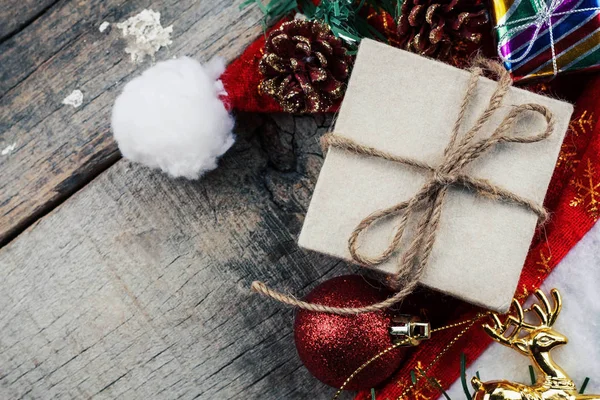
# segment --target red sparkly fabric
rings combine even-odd
[[[600,125],[599,121],[600,109],[600,75],[587,78],[586,88],[577,101],[574,112],[544,204],[552,213],[552,218],[544,229],[539,229],[529,251],[515,296],[523,301],[537,288],[574,245],[578,242],[600,217]],[[460,376],[460,356],[465,353],[468,365],[477,358],[492,341],[481,328],[481,323],[476,323],[432,365],[432,362],[446,347],[460,331],[461,327],[438,332],[431,340],[423,343],[408,356],[406,362],[387,383],[376,391],[377,399],[397,399],[407,390],[403,399],[436,399],[442,394],[431,382],[434,378],[445,390]],[[434,300],[424,299],[424,304],[430,304],[434,314],[428,316],[435,327],[473,318],[481,309],[450,299],[439,298],[432,294]],[[426,369],[430,366],[427,375],[431,380],[420,379],[416,385],[412,385],[410,371],[417,368]],[[371,400],[371,391],[357,394],[356,400]],[[423,295],[415,294],[417,299]],[[566,83],[568,78],[562,78]]]

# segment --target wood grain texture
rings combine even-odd
[[[197,182],[169,179],[165,175],[121,160],[0,250],[0,399],[72,398],[183,399],[328,399],[335,392],[309,375],[295,353],[292,334],[293,310],[249,292],[249,284],[256,278],[301,296],[318,282],[353,269],[342,262],[298,249],[296,241],[322,161],[318,139],[331,122],[323,117],[256,117],[238,118],[240,139],[221,161],[219,168]]]
[[[13,35],[49,10],[59,0],[3,0],[0,9],[0,42]]]
[[[205,61],[217,53],[231,61],[261,32],[259,11],[254,7],[239,11],[240,0],[227,0],[216,2],[205,0],[177,0],[159,1],[137,0],[62,0],[17,33],[0,44],[0,150],[15,143],[15,149],[12,153],[0,156],[0,166],[3,178],[0,182],[0,245],[6,242],[35,220],[76,191],[120,157],[110,133],[110,110],[115,97],[125,83],[153,63],[149,58],[141,65],[133,65],[124,51],[125,44],[117,27],[101,33],[98,28],[103,21],[119,22],[148,7],[162,13],[162,26],[173,25],[173,45],[157,53],[156,60],[189,55]],[[84,93],[83,105],[77,109],[60,103],[76,88]]]

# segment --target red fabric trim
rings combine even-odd
[[[270,31],[279,28],[285,19],[275,25],[259,37],[243,52],[241,56],[229,64],[221,78],[225,89],[228,95],[222,99],[229,110],[263,113],[271,113],[282,112],[282,109],[276,101],[270,97],[259,93],[258,86],[261,81],[262,77],[258,69],[259,62],[262,57],[266,37]]]

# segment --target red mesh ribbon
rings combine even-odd
[[[600,112],[600,75],[588,80],[584,93],[579,97],[544,204],[552,213],[552,218],[545,228],[538,230],[527,257],[516,294],[517,298],[524,300],[541,284],[551,271],[594,224],[600,217],[600,125],[599,121]],[[429,371],[428,376],[437,380],[445,390],[460,377],[460,357],[463,352],[469,364],[477,358],[492,341],[476,323]],[[461,329],[457,328],[439,332],[433,339],[423,343],[410,355],[403,366],[377,393],[377,399],[397,399],[411,384],[410,371],[416,368],[426,368]],[[473,317],[480,309],[450,299],[440,302],[438,298],[432,305],[432,321],[445,314],[452,315],[442,323],[465,320]],[[442,394],[424,378],[402,399],[436,399]],[[356,400],[371,400],[371,391],[357,394]]]

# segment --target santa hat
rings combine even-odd
[[[333,112],[338,109],[349,73],[351,60],[341,39],[335,37],[326,25],[299,19],[281,21],[254,42],[226,68],[222,59],[216,58],[203,65],[197,61],[186,57],[159,62],[128,83],[115,101],[112,116],[113,133],[123,155],[130,160],[155,168],[159,168],[173,177],[197,178],[217,167],[217,160],[234,144],[232,111],[240,111],[262,113],[286,112],[293,113]]]

